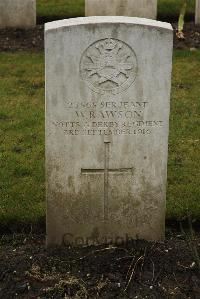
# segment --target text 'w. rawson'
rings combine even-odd
[[[140,238],[150,240],[164,239],[165,208],[170,98],[173,34],[171,25],[151,20],[125,17],[88,17],[59,21],[46,24],[45,32],[46,46],[46,170],[47,192],[47,245],[77,244],[94,244],[123,241],[132,238]]]

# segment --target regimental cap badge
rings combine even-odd
[[[116,39],[110,38],[106,38],[108,39],[100,40],[89,46],[84,52],[81,59],[80,66],[80,73],[83,80],[87,82],[88,86],[94,91],[102,94],[108,92],[114,94],[120,93],[130,87],[130,86],[134,81],[136,77],[137,73],[137,59],[135,53],[132,48],[122,41]]]

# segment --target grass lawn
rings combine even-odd
[[[73,17],[84,16],[84,0],[37,0],[37,14],[39,18],[43,17],[47,20],[62,18]],[[158,18],[162,20],[176,20],[178,16],[181,6],[182,0],[158,0]],[[189,0],[188,10],[187,14],[190,19],[194,14],[195,0]]]
[[[200,221],[200,116],[200,51],[194,52],[178,50],[174,54],[174,60],[172,84],[171,109],[169,149],[168,175],[167,210],[167,215],[169,218],[174,217],[183,217],[187,212],[187,210],[190,211],[194,218],[197,217]]]
[[[40,17],[46,17],[47,19],[58,18],[75,17],[84,16],[84,0],[37,0],[37,16]]]
[[[44,93],[43,54],[17,53],[14,54],[0,53],[0,101],[1,105],[0,112],[0,206],[0,220],[2,223],[17,219],[23,220],[26,219],[37,220],[44,215],[44,200],[45,196],[44,177]]]
[[[45,217],[45,195],[44,172],[44,60],[43,53],[18,53],[0,53],[0,100],[1,104],[0,113],[0,208],[0,223],[7,224],[11,221],[21,221],[36,222]],[[200,138],[200,127],[198,115],[200,108],[199,96],[200,92],[200,51],[181,51],[174,52],[174,62],[172,88],[169,154],[167,205],[167,218],[182,218],[189,210],[194,218],[200,219],[200,175],[199,168],[200,152],[199,148]]]

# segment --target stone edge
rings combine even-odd
[[[139,25],[144,26],[173,31],[173,29],[170,23],[162,22],[150,19],[134,17],[114,16],[94,16],[90,17],[84,17],[67,19],[56,21],[50,22],[45,24],[45,32],[58,29],[60,28],[67,27],[83,25],[102,24],[113,24],[111,23],[126,24]]]

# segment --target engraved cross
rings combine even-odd
[[[104,168],[96,169],[83,169],[82,167],[81,172],[83,174],[98,174],[100,173],[104,175],[104,220],[108,220],[108,211],[109,193],[109,173],[116,173],[120,174],[127,173],[133,174],[133,168],[119,168],[113,169],[109,167],[109,154],[110,146],[109,148],[110,143],[109,141],[105,141],[104,144]]]

